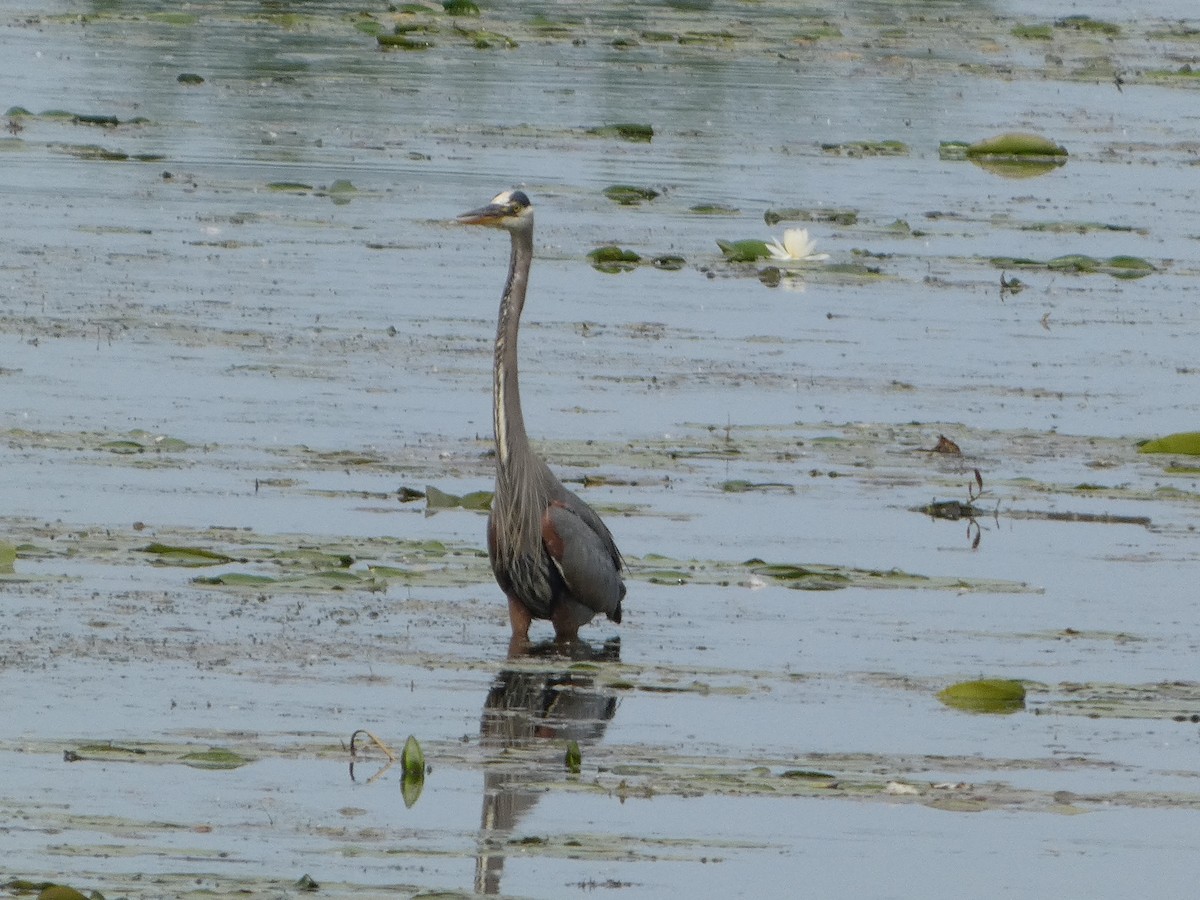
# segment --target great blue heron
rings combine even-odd
[[[511,255],[508,276],[500,304],[494,355],[493,409],[496,456],[496,485],[487,530],[489,557],[495,578],[508,599],[513,645],[526,646],[532,619],[550,619],[558,641],[575,641],[579,628],[601,613],[619,624],[626,590],[619,573],[624,563],[610,532],[596,512],[561,483],[531,447],[526,431],[519,396],[517,342],[533,250],[533,208],[525,193],[516,190],[499,193],[487,205],[459,216],[460,223],[504,228],[511,234]]]

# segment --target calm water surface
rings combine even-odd
[[[992,894],[1101,897],[1183,894],[1196,848],[1197,726],[1166,714],[1074,716],[1050,705],[1070,684],[1195,685],[1197,479],[1133,452],[1137,440],[1199,427],[1194,87],[1158,76],[1194,59],[1182,1],[1144,13],[1117,4],[929,3],[638,5],[507,4],[473,21],[439,16],[429,51],[382,53],[354,21],[397,22],[383,7],[193,3],[181,10],[143,3],[0,2],[0,106],[29,109],[0,141],[0,385],[5,391],[1,540],[20,545],[35,522],[93,533],[228,526],[301,544],[388,537],[479,547],[483,519],[457,510],[432,516],[389,499],[400,484],[465,492],[489,487],[491,335],[508,252],[505,236],[454,227],[453,216],[516,183],[538,206],[537,256],[523,337],[523,393],[531,433],[558,441],[596,440],[609,483],[586,496],[606,508],[631,559],[808,562],[1023,584],[1028,592],[876,589],[806,592],[770,584],[633,584],[619,660],[645,690],[598,690],[607,711],[538,719],[516,701],[501,720],[532,732],[489,731],[507,629],[493,584],[390,587],[384,592],[201,591],[190,570],[133,558],[22,552],[15,572],[58,580],[3,585],[4,792],[6,858],[0,877],[58,880],[113,896],[172,896],[203,887],[284,896],[306,871],[333,896],[491,891],[517,896],[793,896],[796,883],[828,897],[960,896],[963,877]],[[969,782],[1028,792],[971,814],[895,795],[811,797],[716,787],[705,767],[742,774],[816,767],[877,782]],[[773,289],[720,257],[716,240],[779,237],[764,211],[853,209],[856,222],[804,221],[832,262],[877,266],[876,279],[806,270]],[[1069,148],[1069,163],[1039,178],[1011,179],[938,156],[940,142],[1033,130]],[[418,734],[433,768],[419,803],[404,809],[395,778],[349,780],[343,741],[360,726],[397,741]],[[60,763],[64,748],[104,742],[244,747],[257,761],[229,773],[123,762]],[[936,689],[978,675],[1028,679],[1046,715],[972,716],[939,705]],[[1158,271],[1137,281],[1023,269],[1024,292],[1001,296],[996,258],[1070,255],[1145,257]],[[965,526],[913,514],[934,496],[963,498],[976,467],[1000,510],[973,551]],[[601,275],[584,255],[603,243],[687,258],[683,270]],[[137,430],[187,441],[185,455],[126,459],[94,447]],[[1011,30],[1082,13],[1121,27],[1117,37],[1059,27],[1048,41],[1015,38]],[[726,433],[745,453],[646,463],[646,447],[700,445]],[[584,789],[559,778],[560,739],[586,721]],[[1149,517],[1152,525],[1077,523],[1004,514],[1025,510]],[[667,791],[635,767],[678,759],[693,785]],[[585,130],[618,121],[654,125],[648,145],[595,136]],[[661,196],[639,207],[619,207],[601,194],[612,183],[653,187]],[[906,155],[860,157],[822,145],[901,139]],[[454,26],[511,34],[519,48],[478,50]],[[961,440],[964,461],[917,455],[942,432]],[[381,466],[330,465],[320,453],[378,454]],[[723,492],[732,479],[789,484],[791,491]],[[83,125],[50,112],[117,116],[118,128]],[[504,749],[529,756],[529,771],[504,769]],[[1112,229],[1029,230],[1038,223],[1112,225]],[[580,478],[570,444],[555,468]],[[820,24],[841,35],[796,40]],[[706,33],[697,43],[646,35]],[[144,159],[97,159],[95,147]],[[534,682],[563,672],[534,664]]]

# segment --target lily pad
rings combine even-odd
[[[1151,454],[1200,455],[1200,432],[1183,432],[1168,435],[1161,438],[1147,441],[1139,445],[1138,453]]]
[[[784,221],[806,221],[827,222],[845,226],[856,225],[858,218],[857,210],[840,208],[824,209],[815,209],[781,208],[767,210],[763,216],[765,224],[772,226]]]
[[[47,886],[40,891],[37,896],[37,900],[89,900],[88,896],[70,886],[55,884]]]
[[[970,144],[966,149],[967,158],[986,157],[1065,157],[1069,154],[1065,148],[1042,136],[1023,132],[1010,132]]]
[[[9,543],[0,541],[0,575],[7,574],[14,574],[15,570],[15,561],[17,557],[17,548]]]
[[[638,205],[644,202],[652,200],[659,196],[659,192],[652,189],[627,185],[614,185],[604,189],[603,193],[605,197],[621,205]]]
[[[591,250],[587,255],[593,267],[602,272],[613,273],[632,270],[637,267],[641,260],[640,256],[632,251],[626,250],[614,245],[608,245]]]
[[[401,763],[403,771],[407,774],[425,774],[425,760],[422,749],[415,736],[409,734],[401,754]]]
[[[748,239],[733,242],[717,240],[718,245],[727,260],[731,262],[753,262],[760,259],[769,258],[771,255],[764,240]]]
[[[1079,31],[1095,33],[1110,37],[1118,36],[1121,30],[1118,25],[1100,20],[1094,19],[1086,15],[1071,15],[1059,19],[1054,22],[1054,27],[1062,29],[1073,29]]]
[[[445,492],[433,486],[427,486],[425,496],[428,509],[434,510],[439,509],[460,508],[477,511],[488,511],[491,507],[493,492],[489,491],[480,491],[472,492],[462,495],[456,495]]]
[[[195,547],[178,546],[155,542],[143,548],[141,552],[154,555],[161,564],[193,567],[214,565],[232,562],[232,557],[213,551]]]
[[[1008,679],[982,679],[954,684],[940,691],[937,696],[945,705],[965,711],[983,713],[1009,714],[1024,708],[1026,691],[1022,682]]]
[[[223,770],[228,770],[238,768],[252,761],[251,760],[233,751],[222,748],[210,748],[209,750],[192,752],[184,755],[179,759],[183,764],[196,768]]]
[[[456,16],[477,17],[481,14],[478,5],[471,0],[444,0],[442,5],[447,15]]]
[[[408,51],[420,51],[432,48],[434,44],[428,41],[414,39],[402,34],[380,34],[375,37],[380,48],[385,50],[396,49]]]
[[[667,271],[677,271],[681,269],[686,265],[686,261],[684,257],[675,255],[664,255],[656,257],[651,260],[651,265],[655,268]]]

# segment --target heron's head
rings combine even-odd
[[[531,227],[533,219],[533,208],[527,195],[518,189],[500,193],[484,206],[460,215],[457,220],[462,224],[490,226],[511,230],[522,227]]]

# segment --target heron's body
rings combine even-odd
[[[625,587],[620,576],[623,561],[609,530],[591,507],[561,484],[530,445],[521,411],[517,359],[518,332],[532,257],[533,210],[526,196],[518,190],[500,194],[486,206],[460,217],[461,222],[502,227],[510,232],[512,244],[509,272],[500,307],[495,346],[493,404],[496,451],[496,485],[487,531],[489,556],[496,580],[508,598],[514,642],[526,644],[532,619],[550,619],[559,640],[575,640],[579,628],[600,613],[620,623]]]

